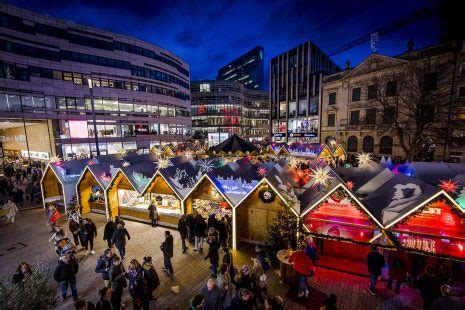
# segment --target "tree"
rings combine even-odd
[[[449,110],[450,79],[454,73],[446,71],[451,67],[452,57],[442,55],[417,59],[404,60],[403,64],[388,72],[379,75],[370,81],[371,85],[367,89],[369,99],[373,99],[371,108],[375,109],[383,128],[385,132],[390,132],[397,140],[407,159],[411,161],[425,152],[434,144],[443,144],[447,135],[447,125]]]
[[[38,260],[32,267],[32,275],[19,285],[11,283],[9,280],[2,280],[0,283],[0,304],[2,309],[9,310],[20,310],[35,309],[42,310],[54,308],[56,301],[56,293],[51,287],[49,283],[51,276],[50,269],[46,267]]]
[[[271,225],[269,226],[267,240],[266,244],[269,251],[273,260],[276,261],[276,254],[279,250],[286,249],[290,247],[295,249],[297,246],[297,234],[299,230],[299,224],[296,215],[291,212],[288,207],[284,207],[278,211]]]

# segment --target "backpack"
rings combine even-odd
[[[61,275],[61,271],[59,266],[57,266],[54,272],[53,276],[55,281],[58,282],[62,282]]]

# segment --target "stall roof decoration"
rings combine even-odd
[[[112,161],[106,161],[97,163],[90,165],[90,163],[87,167],[100,185],[104,189],[106,189],[110,183],[112,178],[116,173],[118,169],[122,167],[122,163],[123,163],[122,159]]]
[[[216,155],[244,155],[247,153],[259,153],[259,148],[235,134],[229,137],[229,138],[217,145],[209,148],[209,152]]]
[[[139,194],[142,194],[143,191],[156,171],[156,166],[153,162],[149,161],[147,162],[143,162],[125,167],[121,167],[120,169],[125,176]],[[116,172],[115,175],[116,177]],[[113,178],[114,180],[114,175]]]
[[[219,190],[223,193],[234,206],[237,206],[242,200],[245,197],[258,185],[262,177],[257,171],[259,165],[253,165],[246,157],[235,162],[229,163],[208,173],[208,176]]]
[[[452,181],[456,183],[457,185],[457,190],[455,193],[451,193],[452,198],[454,198],[458,205],[463,209],[465,209],[465,173],[456,176]]]
[[[347,168],[341,167],[336,167],[332,168],[335,173],[347,184],[347,182],[352,182],[354,186],[351,190],[355,192],[361,188],[370,181],[378,175],[384,170],[391,175],[393,174],[387,169],[376,163],[372,163],[372,164],[368,166],[363,168],[357,167],[351,167]]]
[[[264,149],[264,153],[267,154],[272,155],[276,155],[276,152],[275,151],[271,145],[269,145]]]
[[[287,171],[284,167],[277,163],[266,175],[265,177],[268,182],[278,193],[289,206],[293,211],[296,215],[300,214],[300,203],[298,199],[297,194],[295,190],[298,186],[294,181],[291,173]]]
[[[88,165],[89,159],[77,159],[79,160],[64,161],[60,161],[48,164],[48,166],[55,174],[62,184],[68,184],[77,182],[86,166]]]
[[[173,152],[173,148],[169,146],[166,146],[166,147],[163,152],[163,155],[166,157],[175,157],[176,155],[174,150]]]
[[[332,152],[332,154],[334,157],[341,158],[347,158],[347,154],[343,147],[339,144],[336,148],[334,152]]]
[[[324,144],[316,143],[293,143],[287,147],[287,149],[291,155],[300,156],[316,157],[319,156],[324,147]]]
[[[364,198],[362,202],[365,206],[376,219],[386,227],[405,215],[415,208],[438,194],[441,190],[415,178],[399,174],[395,175]]]
[[[412,162],[413,170],[413,176],[417,178],[422,181],[434,186],[437,186],[440,182],[442,180],[454,179],[457,175],[461,174],[465,174],[465,164],[461,163],[442,163],[432,162]]]

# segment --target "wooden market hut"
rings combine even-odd
[[[166,157],[174,157],[176,156],[176,152],[174,151],[173,150],[170,146],[166,146],[166,147],[163,152],[163,156]]]
[[[143,196],[141,195],[149,182],[151,180],[157,169],[154,162],[145,161],[140,163],[131,165],[126,163],[120,168],[116,172],[106,190],[106,198],[108,206],[108,216],[114,218],[117,214],[121,217],[147,222],[150,221],[149,216],[148,207],[151,203],[150,196]]]
[[[84,170],[76,185],[77,202],[81,207],[82,215],[92,211],[98,213],[102,213],[107,215],[106,202],[106,197],[105,192],[108,186],[111,181],[112,177],[121,166],[123,162],[122,158],[116,155],[111,159],[104,161],[92,160],[88,166]]]
[[[78,180],[89,160],[87,159],[79,159],[81,160],[61,161],[54,162],[47,165],[41,180],[40,184],[42,195],[44,208],[46,208],[48,204],[53,204],[61,212],[65,212],[76,197],[76,192],[75,188]]]
[[[286,147],[283,144],[280,149],[276,152],[276,155],[281,156],[290,156],[290,154]]]

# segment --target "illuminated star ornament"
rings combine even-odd
[[[352,181],[347,181],[346,186],[349,190],[353,190],[354,186],[355,188],[355,183]]]
[[[194,152],[191,150],[187,149],[184,153],[183,155],[186,159],[191,160],[192,160],[194,156]]]
[[[447,193],[449,194],[454,193],[456,193],[458,188],[458,183],[453,181],[450,179],[448,180],[440,180],[440,184],[438,186]]]
[[[60,157],[56,156],[52,156],[51,158],[50,156],[49,163],[58,163],[62,161]]]
[[[155,156],[159,157],[163,154],[161,150],[156,147],[155,146],[152,150],[152,152]]]
[[[299,160],[294,157],[291,157],[288,163],[292,170],[298,169],[297,168],[300,162],[299,161]]]
[[[126,156],[127,154],[127,150],[123,148],[122,148],[118,150],[118,154],[122,157]]]
[[[310,176],[311,178],[310,182],[313,186],[317,185],[321,185],[326,187],[330,182],[332,178],[329,174],[329,167],[323,167],[325,168],[317,167],[315,168],[317,169],[311,169],[312,174],[311,172]]]
[[[169,159],[161,158],[156,162],[154,163],[156,164],[158,169],[163,169],[167,168],[172,165],[170,160]]]
[[[261,176],[262,176],[262,177],[266,175],[266,173],[267,173],[265,168],[263,167],[261,167],[257,169],[257,173]]]
[[[199,165],[199,170],[203,172],[204,173],[208,173],[212,171],[215,167],[215,164],[213,159],[210,159],[206,158],[208,159],[198,160],[196,164],[198,167]]]
[[[130,166],[130,162],[126,161],[124,161],[122,165],[123,167],[127,167]]]
[[[359,167],[364,168],[370,166],[372,163],[372,154],[370,153],[361,152],[363,153],[359,153],[356,155],[358,164]]]

